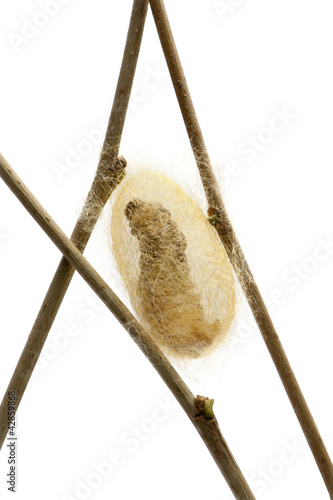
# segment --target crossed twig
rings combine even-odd
[[[43,346],[71,280],[75,269],[80,273],[138,344],[171,390],[199,432],[237,499],[254,499],[253,495],[222,435],[213,412],[205,413],[202,398],[195,398],[159,348],[113,292],[82,255],[85,247],[107,200],[123,176],[125,165],[124,161],[118,159],[119,147],[142,38],[148,3],[151,7],[160,39],[207,198],[210,214],[214,216],[214,225],[245,294],[266,344],[322,475],[331,498],[333,498],[333,466],[327,451],[279,339],[254,279],[236,237],[222,200],[190,95],[162,0],[134,0],[132,14],[119,78],[108,127],[96,175],[70,241],[29,191],[4,158],[0,154],[0,175],[64,255],[53,279],[9,385],[0,408],[0,447],[6,437],[8,426],[6,408],[8,391],[16,391],[16,404],[19,405]]]

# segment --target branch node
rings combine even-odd
[[[119,171],[125,169],[127,165],[127,162],[124,156],[119,156],[116,161],[114,165],[110,167],[110,170],[117,170]]]
[[[216,226],[217,224],[222,222],[222,211],[217,208],[213,206],[211,206],[207,211],[208,216],[207,219],[213,226]]]
[[[197,417],[203,416],[205,419],[210,420],[215,419],[215,416],[213,410],[214,399],[210,399],[207,397],[202,396],[198,395],[195,400],[196,406],[198,410],[198,412],[196,416]]]

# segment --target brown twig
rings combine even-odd
[[[128,332],[155,368],[174,395],[198,431],[234,494],[238,500],[251,500],[255,498],[252,493],[225,441],[222,435],[216,419],[210,407],[205,419],[205,412],[200,410],[200,406],[195,398],[169,361],[154,342],[152,338],[143,328],[117,296],[99,275],[70,240],[65,235],[23,183],[0,153],[0,175],[12,191],[72,265],[80,274]]]
[[[128,105],[143,33],[148,5],[148,0],[134,0],[132,14],[119,78],[102,152],[96,174],[85,204],[72,234],[71,239],[80,251],[84,251],[94,227],[107,200],[120,178],[124,165],[117,163],[117,157]],[[6,436],[8,428],[7,415],[7,397],[8,391],[16,391],[16,409],[18,407],[59,308],[73,276],[75,270],[66,259],[62,258],[44,300],[10,382],[0,407],[0,450]]]
[[[192,101],[169,23],[163,0],[149,0],[162,46],[189,137],[205,191],[209,207],[218,214],[215,226],[222,243],[234,268],[262,335],[302,428],[330,495],[333,499],[333,466],[329,455],[290,365],[250,269],[235,234],[221,197]]]
[[[117,171],[109,172],[109,166],[115,166],[121,169],[124,165],[116,163],[122,131],[142,35],[148,2],[143,0],[135,0],[126,47],[114,103],[97,173],[84,208],[71,238],[79,250],[83,252],[102,209],[119,177]],[[221,433],[215,418],[207,420],[198,413],[193,396],[168,361],[150,341],[146,341],[140,326],[102,280],[98,281],[98,276],[95,272],[97,280],[95,284],[102,297],[104,291],[109,292],[108,306],[136,340],[152,362],[177,398],[202,437],[217,464],[227,481],[236,498],[245,500],[254,498]],[[17,408],[22,397],[53,322],[74,273],[73,262],[63,257],[42,306],[6,393],[10,390],[15,391]],[[7,401],[6,395],[0,410],[0,447],[3,443],[7,432],[6,410]],[[52,223],[51,219],[45,214],[45,223]],[[77,250],[72,246],[71,250],[79,255]],[[0,163],[5,162],[0,155]],[[22,186],[21,181],[17,180],[19,186]],[[83,270],[85,262],[83,258]],[[87,224],[87,214],[89,219]]]

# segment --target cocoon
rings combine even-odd
[[[163,175],[150,171],[145,171],[125,179],[115,192],[116,198],[112,208],[111,225],[112,248],[118,268],[127,290],[134,310],[139,320],[166,354],[177,359],[199,358],[211,352],[222,342],[230,328],[234,318],[236,297],[233,271],[218,237],[198,205],[176,184]]]

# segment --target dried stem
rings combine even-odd
[[[222,435],[216,419],[208,405],[209,419],[205,418],[203,412],[198,411],[197,401],[171,364],[150,336],[84,257],[71,241],[65,235],[23,183],[0,153],[0,175],[12,191],[72,265],[80,274],[128,332],[155,368],[174,395],[198,431],[237,499],[242,500],[251,500],[255,498],[252,493],[225,441]]]
[[[0,448],[7,433],[6,396],[9,390],[15,391],[17,408],[21,400],[48,334],[74,273],[74,260],[76,264],[81,263],[81,272],[86,273],[86,278],[96,292],[127,330],[153,364],[177,399],[197,429],[237,499],[245,500],[254,498],[222,435],[215,417],[208,420],[198,413],[194,397],[168,361],[147,335],[131,314],[80,254],[84,250],[104,205],[118,180],[120,172],[114,169],[110,172],[110,167],[117,167],[116,161],[137,60],[139,52],[148,4],[148,0],[135,0],[122,66],[108,128],[96,176],[86,202],[71,238],[73,243],[62,233],[56,231],[56,226],[44,211],[44,223],[53,226],[53,236],[68,243],[63,248],[65,257],[61,261],[41,308],[8,388],[0,409]],[[38,209],[43,212],[31,195],[26,191],[26,202],[30,199],[30,212],[37,218]],[[12,173],[9,166],[0,155],[1,168],[7,169],[7,174]],[[24,184],[16,177],[17,194],[22,190]],[[76,255],[76,261],[68,256]],[[90,219],[87,227],[87,214]],[[73,244],[77,245],[78,251]]]
[[[192,101],[170,26],[165,8],[162,0],[149,0],[164,53],[192,147],[207,198],[208,204],[219,216],[215,226],[222,243],[234,268],[262,335],[302,428],[330,495],[333,499],[333,469],[332,462],[309,409],[278,336],[250,269],[235,234],[221,197]]]
[[[128,105],[143,33],[148,5],[148,0],[134,0],[132,14],[120,73],[111,114],[99,163],[93,183],[82,211],[72,234],[71,239],[80,251],[83,252],[102,210],[110,195],[120,178],[123,166],[117,162],[117,157]],[[8,391],[16,391],[16,407],[18,407],[60,306],[75,271],[67,259],[62,258],[46,295],[8,387],[0,407],[0,450],[5,439],[8,430],[7,413],[7,397]]]

